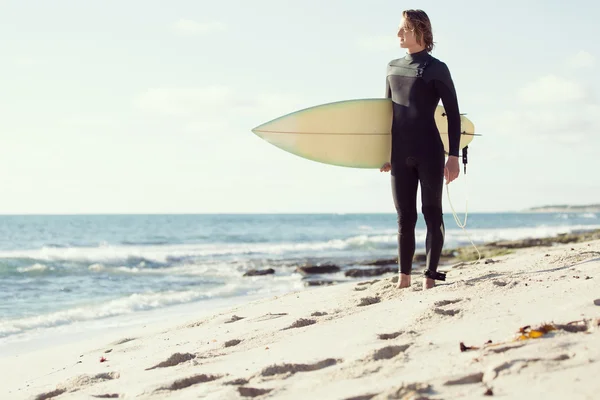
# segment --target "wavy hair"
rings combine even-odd
[[[430,20],[427,14],[422,10],[408,9],[410,10],[404,10],[402,14],[406,22],[407,28],[414,31],[417,41],[421,43],[422,42],[427,52],[431,52],[434,46],[432,29]]]

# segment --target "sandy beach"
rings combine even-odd
[[[246,398],[301,399],[473,399],[489,396],[514,399],[594,399],[600,392],[600,382],[596,375],[600,368],[600,240],[580,243],[522,249],[508,255],[444,268],[448,279],[431,290],[421,291],[421,275],[414,275],[412,288],[397,290],[392,277],[313,288],[226,308],[200,316],[192,312],[177,316],[165,315],[162,322],[110,332],[102,335],[0,358],[2,399],[167,398],[241,399]]]
[[[593,176],[600,168],[600,51],[598,42],[600,3],[447,1],[405,2],[392,1],[36,1],[0,0],[0,44],[4,82],[0,95],[0,179],[3,195],[0,204],[0,400],[249,400],[446,400],[451,399],[600,400],[600,179]]]

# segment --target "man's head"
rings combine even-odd
[[[400,38],[400,46],[407,49],[412,52],[418,51],[424,49],[428,52],[431,52],[434,46],[432,30],[430,21],[426,13],[421,10],[411,10],[403,10],[402,17],[397,36]]]

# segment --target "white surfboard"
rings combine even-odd
[[[346,167],[361,168],[379,168],[389,160],[391,143],[392,105],[391,99],[356,99],[324,104],[304,109],[277,118],[254,128],[252,132],[273,145],[298,156],[322,163]],[[442,106],[438,106],[435,113],[435,120],[447,153],[448,151],[447,119]],[[475,129],[473,123],[461,114],[461,150],[473,140]]]

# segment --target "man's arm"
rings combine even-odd
[[[391,88],[389,82],[388,76],[386,76],[386,87],[385,98],[390,98],[391,100]]]
[[[392,99],[391,88],[389,81],[389,73],[388,75],[389,69],[389,64],[388,66],[388,70],[386,73],[386,87],[385,98]],[[394,145],[390,146],[390,153],[389,162],[391,166],[391,161],[393,157],[393,146]],[[389,139],[392,140],[392,138]]]
[[[452,78],[448,68],[445,63],[440,62],[437,67],[437,73],[435,78],[435,87],[442,101],[445,111],[448,123],[448,131],[449,155],[458,157],[461,137],[461,125],[459,107],[456,93]]]

